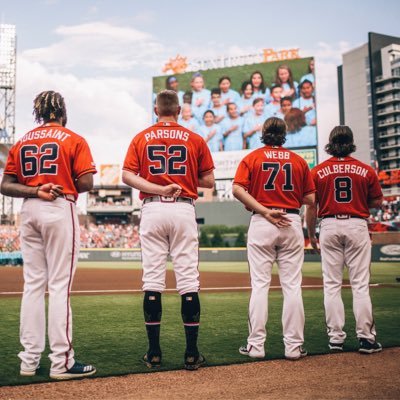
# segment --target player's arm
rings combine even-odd
[[[380,208],[382,204],[383,198],[384,197],[378,197],[380,198],[370,199],[369,199],[368,203],[368,207],[371,208]]]
[[[306,216],[305,216],[307,228],[308,230],[308,234],[312,248],[320,254],[320,250],[318,245],[318,241],[316,237],[316,231],[317,211],[317,207],[314,201],[314,204],[308,205],[306,207]]]
[[[182,187],[177,184],[173,183],[166,186],[159,185],[148,181],[138,175],[124,169],[122,176],[122,181],[127,185],[143,192],[162,196],[171,197],[177,197],[180,195]]]
[[[200,175],[198,181],[198,187],[205,188],[214,188],[215,180],[214,175],[214,171],[212,170]]]
[[[290,225],[290,220],[285,216],[286,212],[275,210],[270,210],[265,207],[261,204],[250,194],[243,187],[239,185],[234,183],[232,188],[232,192],[235,197],[245,205],[248,209],[252,210],[258,214],[260,214],[270,222],[278,227],[282,227]]]
[[[75,181],[75,186],[76,188],[78,193],[81,193],[90,191],[93,187],[93,173],[88,173],[81,176],[76,180]]]
[[[302,204],[306,204],[306,221],[309,234],[310,242],[312,246],[315,251],[320,252],[318,245],[318,241],[317,241],[315,229],[316,223],[317,212],[316,208],[315,193],[309,193],[303,197]]]
[[[2,195],[19,198],[39,198],[43,200],[50,201],[54,200],[61,195],[63,190],[62,186],[49,183],[42,185],[34,187],[26,185],[20,184],[17,179],[15,175],[8,174],[4,174],[2,179],[0,191]]]

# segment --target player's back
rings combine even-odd
[[[253,197],[264,206],[269,207],[276,207],[288,209],[297,209],[301,207],[303,197],[308,194],[314,192],[314,188],[308,166],[305,160],[295,153],[285,148],[276,146],[265,146],[254,151],[244,158],[235,178],[235,182],[244,186],[242,182],[242,168],[244,167],[248,172],[243,171],[243,178],[249,172],[250,179],[246,188]]]
[[[179,184],[182,188],[181,196],[196,199],[199,174],[213,169],[212,159],[207,146],[204,140],[201,136],[174,122],[159,122],[138,134],[134,137],[128,150],[123,169],[139,175],[150,182],[164,186],[173,183]],[[152,196],[151,194],[140,192],[140,198]]]
[[[16,175],[19,183],[30,186],[37,186],[51,182],[64,187],[63,193],[77,195],[77,191],[73,182],[85,173],[91,172],[95,173],[95,169],[87,143],[83,138],[70,130],[56,123],[48,123],[35,128],[27,133],[20,139],[15,144],[10,150],[9,157],[4,173]]]
[[[371,167],[352,157],[333,157],[313,168],[312,175],[316,186],[319,208],[318,217],[344,214],[354,216],[358,216],[366,218],[370,215],[368,205],[368,200],[381,197],[382,193],[375,171]]]

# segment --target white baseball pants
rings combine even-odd
[[[356,331],[357,337],[375,341],[376,333],[372,312],[372,305],[369,293],[369,288],[371,253],[371,243],[366,220],[354,218],[344,219],[326,218],[321,221],[320,240],[324,289],[324,302],[328,335],[331,343],[343,343],[347,335],[343,330],[345,322],[345,315],[341,292],[344,265],[348,267],[350,284],[352,288],[353,300],[353,310],[356,322]]]
[[[302,276],[301,271],[304,258],[304,238],[299,215],[287,214],[291,221],[291,227],[279,228],[268,222],[262,215],[256,214],[252,216],[249,228],[247,248],[252,290],[249,307],[249,326],[248,347],[252,356],[261,357],[265,356],[264,344],[267,336],[266,325],[268,318],[268,295],[271,279],[273,263],[277,262],[284,300],[282,313],[283,339],[285,347],[285,356],[295,358],[300,356],[300,347],[304,341],[304,312],[301,288]]]
[[[142,254],[143,280],[143,291],[150,291],[163,292],[166,286],[165,282],[167,258],[169,253],[173,263],[177,287],[177,291],[182,295],[186,293],[199,291],[198,250],[198,233],[194,206],[188,203],[178,202],[151,202],[143,205],[140,226],[140,238]]]
[[[74,365],[74,352],[72,346],[72,316],[70,304],[70,291],[77,262],[80,242],[78,218],[76,212],[75,204],[63,198],[59,198],[52,202],[48,202],[38,199],[26,199],[22,205],[21,214],[21,246],[24,263],[23,269],[24,275],[24,290],[21,307],[20,334],[20,340],[24,349],[18,355],[21,360],[21,369],[25,371],[34,371],[39,365],[41,354],[45,348],[45,334],[46,330],[45,309],[45,293],[47,285],[49,294],[48,311],[48,335],[51,352],[49,356],[51,363],[50,375],[64,372]]]

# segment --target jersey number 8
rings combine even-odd
[[[352,179],[349,177],[336,177],[334,181],[335,197],[335,201],[338,203],[347,203],[351,202],[352,198]]]

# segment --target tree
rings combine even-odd
[[[216,230],[213,237],[212,236],[211,243],[212,247],[222,247],[224,246],[224,242],[220,232],[219,230]]]
[[[210,241],[208,236],[206,232],[207,231],[202,230],[200,236],[199,243],[200,247],[210,247]]]
[[[244,233],[241,230],[238,235],[235,242],[235,247],[246,247],[246,241]]]

